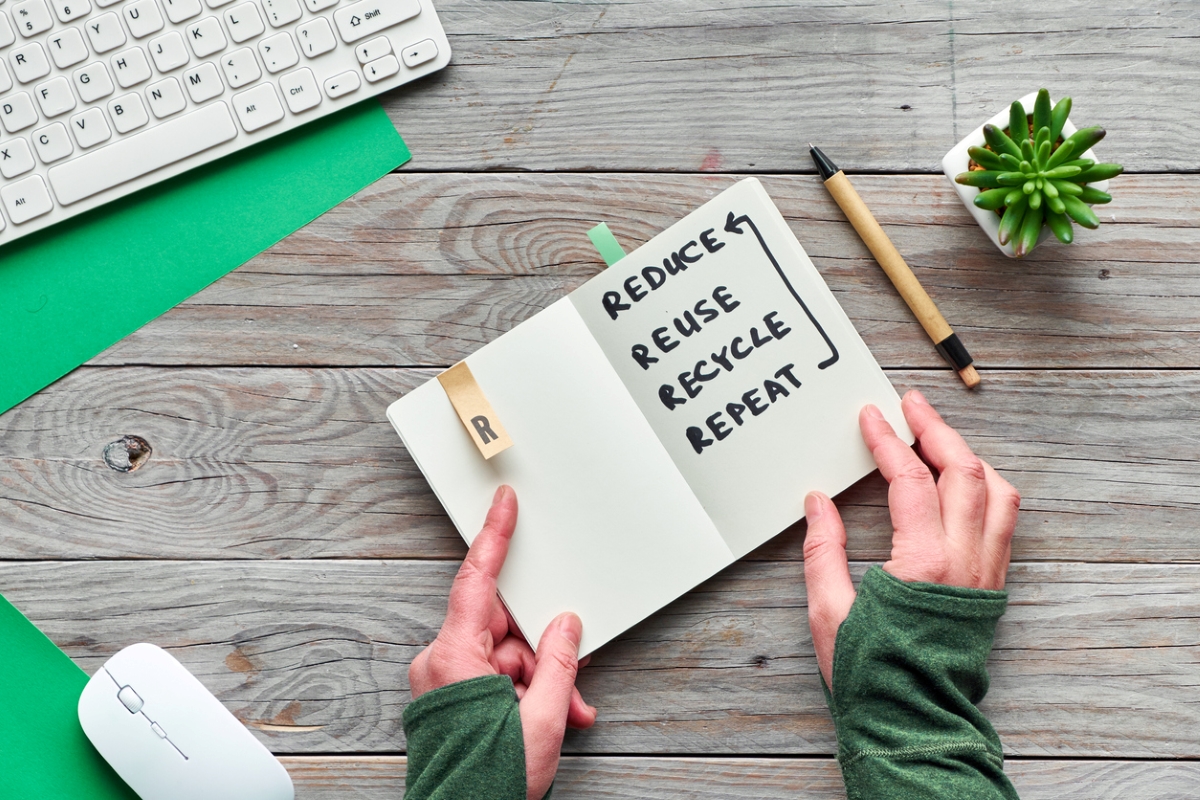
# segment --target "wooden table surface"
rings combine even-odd
[[[414,160],[0,418],[0,589],[89,673],[122,646],[145,639],[168,647],[285,761],[303,798],[397,798],[402,793],[407,664],[436,633],[464,546],[383,415],[392,400],[543,308],[603,269],[585,231],[602,220],[632,249],[747,173],[761,179],[899,391],[918,386],[1025,497],[1014,544],[1010,608],[999,627],[985,711],[1000,733],[1021,797],[1136,800],[1200,795],[1200,232],[1199,151],[1200,7],[1188,0],[1131,3],[951,1],[738,4],[735,0],[596,3],[441,1],[438,8],[456,53],[449,69],[383,98]],[[844,798],[806,619],[799,524],[597,653],[579,684],[601,715],[593,730],[568,735],[555,798]],[[939,174],[940,157],[963,135],[1015,98],[1043,86],[1075,98],[1073,122],[1107,127],[1100,155],[1126,165],[1097,231],[1080,230],[1071,248],[1047,243],[1021,263],[1000,256]],[[804,145],[816,141],[853,174],[857,187],[978,361],[984,385],[972,394],[949,372],[813,173]],[[886,486],[874,475],[841,496],[856,573],[887,556]],[[133,473],[111,469],[103,451],[126,434],[144,437],[154,453]]]

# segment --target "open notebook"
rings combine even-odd
[[[757,179],[742,180],[569,295],[465,359],[514,445],[485,461],[437,379],[427,382],[388,407],[388,417],[468,544],[480,529],[497,485],[508,482],[517,492],[520,509],[517,528],[499,583],[500,595],[533,645],[556,614],[571,610],[583,619],[582,655],[596,649],[774,536],[803,516],[803,498],[812,489],[835,495],[875,468],[858,430],[857,415],[865,404],[874,403],[910,443],[898,396]]]

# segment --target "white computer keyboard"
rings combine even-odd
[[[0,0],[0,245],[13,240],[442,68],[449,60],[451,51],[430,0]]]

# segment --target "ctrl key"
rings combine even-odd
[[[279,83],[290,111],[297,114],[317,106],[321,101],[320,91],[312,72],[305,67],[280,76]]]
[[[33,175],[3,187],[0,191],[0,199],[13,224],[20,224],[50,212],[53,207],[49,192],[41,176]]]

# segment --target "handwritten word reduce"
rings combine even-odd
[[[712,237],[714,230],[710,228],[699,234],[699,242],[691,240],[663,260],[663,267],[651,266],[644,267],[639,274],[632,275],[623,282],[624,295],[618,291],[606,291],[602,297],[602,305],[612,319],[616,320],[620,312],[631,309],[632,305],[623,298],[627,297],[633,303],[639,302],[652,292],[662,287],[669,278],[687,270],[689,265],[698,262],[706,253],[715,253],[726,245]]]

